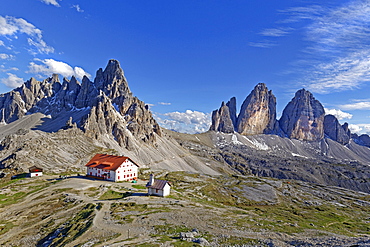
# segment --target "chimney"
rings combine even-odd
[[[154,175],[152,174],[150,174],[150,176],[149,180],[148,185],[151,186],[154,184]]]

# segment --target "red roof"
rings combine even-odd
[[[29,172],[31,173],[38,172],[43,172],[43,169],[41,168],[35,167],[37,166],[33,166],[29,168]]]
[[[138,167],[140,167],[128,157],[123,156],[119,156],[103,154],[96,154],[86,165],[86,167],[97,168],[105,170],[110,170],[114,171],[119,168],[119,166],[125,162],[127,160],[129,160]]]

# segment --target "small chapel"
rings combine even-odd
[[[169,195],[170,193],[171,185],[168,181],[164,180],[155,179],[153,174],[150,174],[149,182],[145,185],[148,189],[148,195],[154,195],[164,197]]]

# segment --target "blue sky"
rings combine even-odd
[[[298,89],[305,88],[311,91],[330,113],[336,115],[341,123],[348,122],[353,132],[370,133],[370,0],[335,0],[331,1],[297,0],[293,1],[259,0],[217,0],[211,1],[186,0],[136,1],[116,0],[93,1],[83,0],[2,0],[0,11],[0,93],[7,92],[32,77],[41,80],[56,72],[68,78],[74,75],[79,79],[86,73],[92,80],[98,68],[105,67],[109,59],[119,59],[133,93],[149,105],[162,126],[184,132],[201,132],[209,128],[211,112],[233,96],[237,98],[238,108],[257,83],[264,82],[277,98],[278,117]]]

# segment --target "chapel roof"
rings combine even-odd
[[[146,187],[155,189],[159,189],[162,190],[168,182],[169,186],[171,184],[168,181],[164,180],[154,179],[154,183],[151,185],[149,185],[149,181],[146,186]]]

